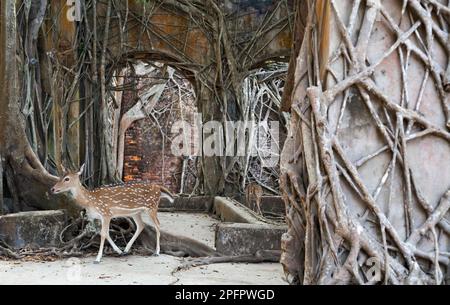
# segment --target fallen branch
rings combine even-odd
[[[223,263],[252,263],[275,262],[280,262],[281,250],[259,250],[253,255],[226,256],[215,256],[192,258],[188,258],[179,266],[172,271],[172,274],[181,271],[194,267],[212,264]]]

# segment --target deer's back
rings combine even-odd
[[[246,194],[247,200],[250,200],[258,198],[262,196],[263,192],[262,188],[259,184],[252,182],[253,183],[248,184],[246,190]]]
[[[262,189],[262,187],[257,183],[253,182],[247,185],[247,195],[250,196],[261,196],[263,192]]]
[[[157,185],[141,183],[136,184],[129,184],[107,187],[101,187],[89,192],[91,204],[99,207],[108,208],[116,207],[128,209],[143,207],[153,208],[154,209],[158,207],[160,196],[160,187]]]

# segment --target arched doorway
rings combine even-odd
[[[123,181],[127,182],[138,181],[147,181],[165,186],[175,193],[192,193],[196,180],[196,158],[178,156],[171,151],[171,144],[173,137],[171,129],[175,122],[180,121],[193,122],[197,112],[195,92],[191,83],[183,74],[166,64],[155,61],[149,62],[137,61],[124,76],[128,83],[133,83],[133,89],[123,91],[121,116],[123,121],[129,121],[121,126],[125,129],[123,141],[123,154],[119,152],[118,157],[122,159],[120,168]]]

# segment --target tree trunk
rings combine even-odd
[[[5,170],[11,170],[14,178],[14,182],[21,200],[27,203],[28,205],[46,209],[56,209],[67,208],[70,212],[76,210],[73,204],[64,196],[53,196],[49,194],[49,189],[59,179],[49,173],[42,165],[36,155],[31,148],[26,135],[24,118],[19,108],[19,98],[18,71],[16,58],[17,42],[16,13],[15,0],[2,1],[1,23],[2,25],[0,42],[1,46],[1,63],[0,80],[2,96],[0,108],[2,113],[2,125],[3,136],[0,143],[5,161],[8,165]]]
[[[3,167],[2,154],[0,150],[0,215],[3,215],[5,207],[4,209],[3,190]],[[1,117],[0,115],[0,119],[1,121]]]
[[[220,156],[206,156],[204,153],[204,148],[205,138],[211,135],[203,132],[203,126],[201,126],[200,131],[201,143],[199,148],[201,151],[201,168],[197,171],[200,173],[205,195],[212,195],[223,194],[225,183],[223,175],[223,170]],[[198,106],[202,114],[202,121],[203,125],[208,122],[213,121],[222,122],[223,118],[222,110],[212,91],[202,83],[198,85],[199,90],[197,94],[198,98]]]

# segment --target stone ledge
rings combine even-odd
[[[215,246],[217,251],[225,255],[242,255],[253,254],[259,250],[281,250],[281,238],[283,233],[287,232],[287,226],[276,226],[264,224],[238,223],[218,224],[215,239]]]
[[[196,196],[194,197],[176,197],[174,203],[170,203],[170,201],[166,198],[161,198],[159,208],[160,211],[172,211],[195,212],[211,212],[213,205],[213,197],[203,196]]]
[[[223,222],[244,223],[261,223],[258,219],[248,211],[247,211],[245,207],[236,202],[224,197],[214,197],[214,204],[213,211]]]
[[[10,246],[15,249],[20,249],[26,247],[36,248],[45,247],[55,247],[60,244],[59,237],[60,233],[66,225],[66,212],[63,210],[52,210],[48,211],[40,211],[24,212],[0,216],[0,238]]]

